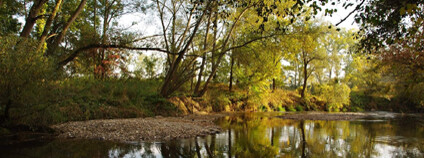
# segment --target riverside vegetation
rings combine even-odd
[[[38,0],[32,2],[7,0],[0,2],[0,114],[1,134],[9,134],[17,130],[48,131],[51,125],[67,122],[98,119],[131,118],[155,116],[178,116],[191,113],[235,111],[331,111],[337,112],[379,110],[403,112],[424,112],[424,75],[422,2],[392,2],[388,0],[379,0],[366,4],[361,3],[355,7],[355,20],[360,26],[360,30],[341,28],[315,17],[325,4],[334,5],[332,1],[323,1],[319,4],[301,0],[295,1],[175,1],[162,0],[112,1],[83,0],[70,2]],[[150,36],[119,25],[119,18],[128,13],[140,14],[157,18],[156,33]],[[332,15],[337,10],[325,9],[325,14]],[[383,13],[386,7],[392,7],[393,13]],[[403,20],[412,21],[410,26],[401,25]],[[24,24],[18,21],[18,17],[26,17]],[[347,2],[342,5],[349,9],[353,4]]]

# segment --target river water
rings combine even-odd
[[[283,115],[287,113],[240,113],[225,117],[217,120],[217,124],[221,126],[224,131],[218,134],[188,139],[182,139],[165,142],[132,142],[122,143],[94,140],[72,140],[68,139],[42,140],[6,146],[0,148],[0,157],[11,157],[15,158],[24,157],[49,157],[53,158],[68,157],[137,157],[237,157],[241,158],[248,157],[256,158],[265,157],[382,157],[424,157],[424,117],[420,115],[404,115],[382,112],[375,112],[371,118],[348,121],[291,120],[278,118],[277,115]]]

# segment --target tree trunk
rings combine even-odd
[[[232,91],[233,81],[233,74],[234,60],[234,56],[232,53],[231,58],[231,63],[230,72],[230,76],[229,83],[230,81],[229,86],[229,91],[231,92]]]
[[[302,90],[301,93],[301,98],[305,98],[305,96],[307,84],[308,75],[307,74],[307,66],[306,62],[305,62],[303,70],[304,77]]]
[[[60,33],[55,39],[52,45],[48,50],[46,55],[48,56],[53,54],[54,50],[55,52],[57,48],[60,44],[64,38],[68,29],[69,29],[71,25],[82,11],[83,10],[85,5],[87,1],[88,0],[81,0],[81,1],[78,7],[71,16],[68,20],[67,22]]]
[[[51,14],[47,20],[42,33],[41,37],[40,37],[38,45],[36,51],[37,49],[37,52],[41,51],[43,47],[47,37],[50,30],[50,28],[57,14],[57,13],[60,9],[62,2],[62,0],[57,0],[56,4]]]
[[[34,26],[36,22],[39,18],[41,9],[45,3],[47,3],[48,0],[36,0],[32,6],[30,10],[29,14],[26,19],[25,22],[25,26],[24,26],[22,31],[20,35],[20,37],[24,37],[26,38],[30,36],[31,31],[32,31]]]
[[[274,77],[273,79],[272,82],[273,80],[272,87],[272,92],[275,92],[276,88],[276,82]]]
[[[160,95],[164,97],[168,97],[171,94],[178,89],[181,84],[179,85],[173,85],[173,82],[175,82],[175,75],[186,52],[189,46],[192,42],[197,32],[202,20],[206,13],[206,9],[205,9],[199,18],[193,30],[192,34],[189,38],[186,45],[182,49],[179,53],[178,51],[178,57],[172,63],[166,75],[164,83],[161,88],[160,93]],[[209,1],[206,7],[207,9],[211,3]]]
[[[297,63],[295,60],[295,70],[294,83],[294,87],[297,87],[297,83],[298,69]]]
[[[102,44],[107,44],[107,32],[109,25],[109,14],[110,12],[108,0],[106,0],[104,5],[105,10],[103,16],[103,21],[102,38]],[[103,61],[105,60],[106,54],[106,49],[102,49],[99,58],[99,65],[103,68],[100,74],[98,74],[100,78],[100,79],[104,79],[106,77],[107,65],[105,65]],[[109,4],[112,5],[114,4]]]
[[[199,89],[201,85],[202,78],[204,69],[205,68],[206,60],[206,55],[205,53],[202,57],[202,61],[199,72],[197,82],[195,86],[195,88],[193,92],[195,92],[192,94],[196,94],[199,93]]]
[[[193,91],[194,83],[195,77],[191,77],[191,80],[190,91]],[[196,64],[193,64],[192,69],[192,71],[195,71],[196,68],[195,67]]]
[[[193,92],[195,92],[192,94],[197,94],[199,93],[199,89],[200,87],[203,74],[204,69],[206,62],[206,52],[204,52],[203,56],[202,57],[202,61],[199,72],[198,77],[197,84],[196,82],[195,88]],[[211,22],[211,14],[209,14],[208,23],[207,22],[205,37],[204,42],[203,51],[205,51],[206,51],[207,47],[208,37],[210,24]]]

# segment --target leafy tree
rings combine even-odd
[[[290,33],[294,35],[291,39],[293,43],[297,43],[297,45],[291,45],[289,48],[289,52],[296,54],[298,54],[299,59],[297,60],[301,63],[303,79],[303,86],[300,93],[302,98],[305,97],[308,79],[312,74],[315,71],[317,64],[313,64],[318,60],[323,60],[326,54],[325,50],[320,43],[323,39],[322,39],[326,34],[325,28],[313,24],[309,22],[305,22],[298,25],[294,27],[295,32]]]
[[[395,43],[397,39],[403,38],[409,34],[413,34],[419,30],[419,26],[415,23],[421,23],[424,14],[422,5],[424,4],[424,1],[420,0],[362,0],[355,8],[353,12],[356,11],[355,21],[361,25],[362,37],[361,41],[362,45],[369,51],[377,50],[379,48]],[[348,7],[348,3],[344,6]]]
[[[18,19],[13,16],[17,15],[21,15],[22,13],[22,9],[24,6],[19,2],[21,1],[9,0],[2,0],[0,3],[0,24],[1,22],[0,29],[0,36],[5,36],[9,34],[14,34],[18,33],[19,30],[21,25],[18,20]]]
[[[154,55],[148,56],[144,56],[142,55],[138,57],[138,61],[135,63],[137,64],[136,69],[136,76],[140,77],[141,78],[146,78],[150,79],[157,78],[159,74],[158,74],[160,70],[162,70],[161,65],[162,67],[163,61],[160,57]]]
[[[413,109],[420,109],[424,108],[424,102],[421,96],[424,89],[423,84],[424,78],[423,74],[424,70],[424,55],[422,42],[423,40],[424,31],[422,29],[417,32],[406,37],[406,38],[397,40],[397,42],[389,46],[388,49],[381,50],[379,56],[382,60],[382,66],[387,68],[384,74],[383,72],[383,77],[391,79],[389,82],[394,80],[395,85],[395,94],[400,105],[407,105]],[[420,26],[423,28],[424,22],[421,22]],[[387,79],[384,81],[388,82]]]

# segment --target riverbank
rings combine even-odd
[[[95,139],[103,140],[120,141],[160,141],[181,138],[185,138],[208,135],[217,133],[221,131],[221,128],[214,123],[214,120],[224,115],[218,114],[209,114],[207,115],[189,115],[181,117],[160,117],[162,116],[144,118],[122,119],[96,120],[69,122],[51,126],[52,129],[56,130],[59,138]]]
[[[343,112],[339,113],[319,112],[310,112],[292,113],[288,113],[284,115],[276,116],[277,118],[295,120],[315,120],[334,121],[350,121],[360,119],[389,119],[399,117],[417,117],[421,118],[424,117],[424,115],[423,114],[415,113],[398,113],[379,111],[377,112]]]

